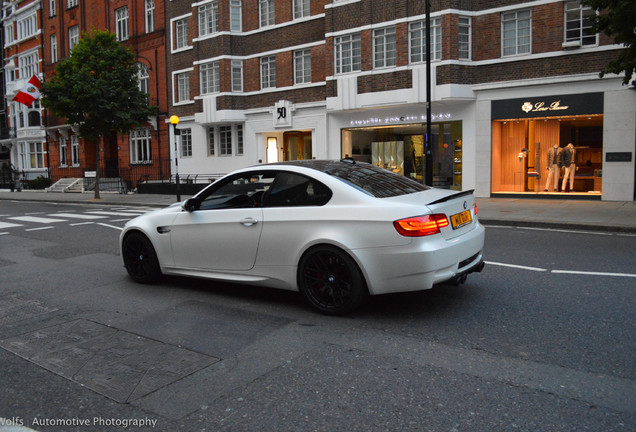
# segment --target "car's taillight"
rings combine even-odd
[[[478,208],[477,203],[475,203],[474,208],[474,215],[477,215],[478,213]]]
[[[399,234],[409,237],[418,237],[432,235],[440,233],[440,229],[449,225],[449,221],[445,214],[434,214],[430,215],[426,215],[408,218],[396,221],[393,224]]]

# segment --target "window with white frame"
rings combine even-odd
[[[56,16],[56,1],[58,0],[49,0],[49,16],[52,17]]]
[[[5,34],[5,44],[7,45],[12,43],[15,41],[14,28],[14,27],[13,23],[5,23],[5,28],[4,26]]]
[[[152,33],[155,29],[155,0],[145,0],[145,33]]]
[[[501,17],[502,35],[502,55],[507,56],[525,54],[531,53],[531,10],[518,11],[502,13]]]
[[[181,129],[180,132],[181,154],[180,157],[192,157],[192,133],[190,127],[185,129]]]
[[[394,26],[386,28],[374,30],[373,34],[374,48],[374,67],[377,68],[395,66],[396,64],[396,29]]]
[[[31,15],[17,21],[17,40],[22,40],[35,35],[38,29],[37,22],[37,17],[36,13]]]
[[[219,154],[222,156],[228,156],[232,155],[232,126],[219,126]]]
[[[187,18],[183,18],[175,21],[174,25],[175,37],[175,49],[180,49],[188,47],[188,22]]]
[[[231,68],[232,92],[243,92],[243,64],[242,60],[231,60]]]
[[[352,72],[361,70],[361,36],[359,32],[355,34],[352,34],[334,37],[335,69],[335,73],[338,74]]]
[[[294,84],[300,84],[311,83],[311,49],[303,49],[294,51]]]
[[[79,42],[80,37],[79,26],[77,25],[75,26],[69,27],[68,31],[69,33],[69,51],[71,51],[75,45]]]
[[[79,143],[79,139],[77,135],[72,135],[71,138],[71,163],[73,167],[77,167],[80,166],[80,160]]]
[[[458,34],[459,38],[458,43],[458,53],[459,59],[464,60],[470,60],[471,56],[471,17],[459,17],[458,26]]]
[[[427,54],[426,25],[426,21],[418,21],[409,24],[410,59],[410,63],[425,62]],[[442,38],[441,17],[430,18],[431,40],[431,46],[430,55],[431,61],[441,60],[442,48]]]
[[[53,33],[50,37],[50,48],[51,62],[55,64],[58,60],[58,50],[57,35]]]
[[[78,5],[78,1],[80,0],[67,0],[67,8],[77,7]]]
[[[138,128],[132,130],[130,133],[130,162],[133,164],[147,164],[152,163],[151,144],[151,132],[150,128]]]
[[[176,96],[176,102],[180,102],[189,101],[190,99],[189,72],[183,72],[176,74],[176,85],[177,89]]]
[[[236,31],[240,32],[242,29],[242,5],[241,0],[230,0],[230,31]]]
[[[198,11],[199,36],[203,36],[211,34],[218,31],[218,2],[216,1],[199,6]]]
[[[261,89],[276,87],[276,65],[275,56],[267,56],[260,59],[261,81]]]
[[[294,19],[310,16],[310,0],[293,0],[293,15]]]
[[[593,31],[593,26],[596,16],[596,11],[588,6],[581,5],[579,1],[570,1],[565,3],[565,43],[573,45],[598,45],[598,35]]]
[[[218,92],[220,91],[219,61],[215,61],[217,62],[212,62],[199,65],[200,79],[200,90],[201,94],[208,94]]]
[[[35,52],[19,57],[18,60],[19,77],[25,79],[30,79],[33,75],[37,75],[39,71],[39,58],[38,53],[36,50]]]
[[[270,26],[275,24],[275,4],[274,0],[259,0],[259,7],[260,27]]]
[[[59,145],[60,163],[60,167],[64,168],[68,166],[68,148],[66,139],[64,137],[60,137],[59,140]]]
[[[234,154],[241,157],[244,153],[243,124],[228,124],[208,128],[208,156],[215,156],[217,149],[219,156],[232,156]],[[218,142],[218,150],[216,146]]]
[[[20,142],[18,147],[19,151],[19,158],[21,162],[23,169],[32,169],[45,168],[44,159],[44,147],[42,142]]]
[[[208,145],[207,148],[208,152],[208,156],[214,156],[215,154],[215,128],[210,126],[207,130]]]
[[[138,69],[137,76],[138,80],[138,84],[139,90],[146,94],[150,94],[149,77],[149,67],[145,63],[139,62],[137,63]]]
[[[129,39],[129,14],[128,7],[127,6],[115,9],[116,29],[116,37],[118,41],[123,41]]]

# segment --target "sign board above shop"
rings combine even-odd
[[[551,96],[535,97],[492,101],[491,108],[492,120],[515,119],[524,119],[546,117],[563,117],[567,116],[601,114],[603,113],[603,93],[588,93],[584,94],[558,95]]]

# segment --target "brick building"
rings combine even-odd
[[[187,173],[224,173],[238,167],[277,160],[350,157],[378,164],[417,179],[423,179],[426,100],[426,32],[424,2],[365,0],[204,0],[196,2],[166,2],[169,112],[181,116],[181,135],[178,155],[180,171]],[[598,77],[599,70],[622,49],[604,36],[589,32],[589,11],[575,1],[550,0],[493,2],[485,1],[433,1],[431,5],[433,184],[456,189],[475,189],[478,196],[513,194],[554,196],[552,189],[546,194],[548,148],[573,143],[576,153],[571,195],[616,200],[634,200],[634,159],[636,95],[615,76]],[[557,194],[564,190],[563,172],[559,172]]]
[[[4,95],[5,116],[0,118],[3,123],[0,143],[4,149],[8,149],[11,165],[20,172],[23,180],[32,180],[40,176],[48,176],[45,132],[42,127],[42,109],[37,99],[30,107],[12,100],[34,75],[42,80],[40,63],[42,58],[40,38],[41,32],[41,5],[39,0],[15,0],[2,2],[3,51]]]
[[[171,1],[151,0],[44,0],[40,2],[5,1],[5,10],[16,10],[2,20],[6,25],[33,8],[42,11],[42,47],[37,64],[47,76],[81,33],[93,27],[113,31],[139,55],[140,85],[150,93],[150,102],[160,106],[161,115],[127,137],[111,137],[102,143],[104,175],[123,177],[134,186],[139,179],[164,177],[175,173],[177,159],[181,177],[201,180],[254,164],[294,159],[351,157],[380,165],[421,181],[424,177],[427,91],[425,3],[402,0],[230,0]],[[600,70],[623,49],[604,36],[590,32],[589,19],[595,12],[581,6],[577,0],[491,1],[431,1],[431,42],[432,174],[434,185],[459,190],[475,189],[477,196],[520,195],[547,197],[567,193],[575,197],[633,201],[635,194],[636,93],[616,76],[597,77]],[[50,159],[52,177],[80,177],[94,168],[95,155],[77,139],[70,125],[48,118],[49,153],[29,152],[25,162]],[[563,155],[568,142],[575,148],[573,178],[565,183],[563,168],[548,182],[548,152],[556,146]],[[26,49],[27,44],[6,42],[4,63],[8,97],[22,83],[10,81],[12,67],[19,68],[17,49]],[[180,116],[178,138],[167,124],[170,115]],[[8,141],[17,157],[18,137]]]
[[[156,178],[170,175],[168,128],[165,120],[167,112],[165,58],[165,23],[163,0],[45,0],[43,4],[43,70],[45,76],[51,76],[59,60],[69,56],[71,50],[84,32],[89,32],[93,29],[106,30],[116,34],[118,40],[133,50],[138,60],[140,89],[148,93],[149,103],[159,107],[159,115],[134,130],[128,135],[102,138],[100,145],[101,176],[126,180],[128,187],[135,187],[139,179]],[[84,178],[95,170],[95,144],[84,142],[64,120],[48,115],[47,128],[52,181],[62,178]],[[107,181],[103,188],[109,186]]]

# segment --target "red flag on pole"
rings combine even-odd
[[[41,94],[40,91],[41,83],[37,76],[33,75],[27,83],[16,95],[12,100],[23,104],[30,108],[36,99],[40,98]]]

